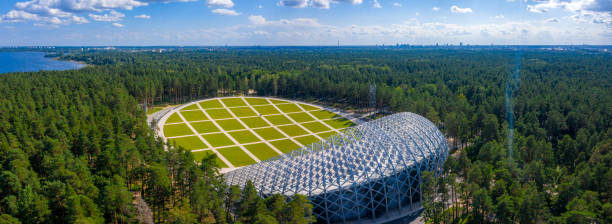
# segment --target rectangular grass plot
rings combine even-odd
[[[270,142],[271,144],[284,153],[288,153],[296,149],[300,148],[300,146],[296,144],[292,141],[287,139],[282,139],[284,140],[272,141]]]
[[[245,131],[241,131],[227,132],[237,141],[242,144],[251,143],[261,141],[259,138],[249,131],[247,130],[243,130]]]
[[[231,111],[238,117],[248,117],[257,116],[257,114],[249,107],[238,107],[234,108],[230,108]]]
[[[253,107],[258,113],[258,115],[265,115],[280,114],[280,113],[274,106],[270,105],[265,105],[261,106],[253,106]]]
[[[224,148],[218,149],[216,150],[231,163],[236,167],[249,165],[255,163],[255,161],[239,147],[227,147],[229,148]]]
[[[315,122],[301,123],[302,126],[315,133],[319,132],[323,132],[332,130],[320,122],[316,121]]]
[[[288,124],[292,124],[293,122],[283,115],[272,115],[264,117],[271,123],[275,125],[281,125]]]
[[[187,136],[189,137],[184,137],[174,138],[168,139],[169,142],[177,147],[180,146],[186,149],[190,150],[203,149],[207,148],[207,146],[201,140],[198,136]]]
[[[202,108],[204,109],[219,108],[223,108],[223,105],[216,99],[213,99],[209,100],[203,101],[199,103]]]
[[[279,109],[285,113],[296,112],[300,112],[302,111],[297,105],[293,104],[279,104],[277,105],[276,105]]]
[[[338,119],[326,120],[324,122],[334,128],[339,129],[350,127],[354,125],[354,123],[349,120],[344,118],[342,118]]]
[[[303,112],[304,113],[296,113],[286,114],[290,117],[297,122],[303,122],[314,121],[314,118],[313,118],[309,115],[307,113]]]
[[[188,106],[187,106],[181,109],[181,111],[186,110],[196,110],[200,108],[196,105],[198,104],[193,104]]]
[[[265,105],[270,103],[266,100],[268,99],[262,98],[244,98],[249,104],[254,106],[255,105]]]
[[[223,133],[217,133],[213,134],[206,134],[201,136],[210,144],[214,147],[218,147],[225,146],[233,145],[234,143],[232,140]]]
[[[227,110],[222,108],[223,109],[207,109],[206,111],[212,119],[221,119],[232,118],[232,116]]]
[[[183,117],[188,121],[195,121],[208,120],[208,119],[204,113],[200,110],[197,110],[193,111],[182,111],[180,112]]]
[[[285,136],[274,128],[270,127],[271,128],[254,129],[255,132],[259,135],[265,140],[271,140],[285,138]]]
[[[197,131],[197,132],[201,134],[206,133],[217,132],[221,131],[210,121],[204,121],[200,122],[193,122],[189,124]]]
[[[319,142],[320,140],[320,139],[313,135],[307,135],[309,136],[304,136],[295,138],[295,140],[306,146],[312,143]]]
[[[330,132],[317,133],[317,135],[324,139],[325,139],[331,136],[339,134],[335,131],[328,131]]]
[[[250,117],[248,118],[241,118],[242,122],[246,124],[249,128],[253,128],[266,127],[270,125],[264,120],[260,117]]]
[[[172,114],[167,118],[166,123],[176,123],[183,122],[183,121],[179,116],[178,114],[174,113]]]
[[[271,147],[264,143],[259,143],[255,144],[245,145],[246,148],[261,161],[266,160],[279,155],[276,151],[274,151]]]
[[[170,137],[188,135],[192,135],[194,134],[192,130],[185,124],[184,123],[180,123],[178,124],[174,124],[164,125],[163,132],[165,137]]]
[[[224,120],[218,120],[216,121],[218,125],[226,131],[234,130],[247,129],[236,119],[228,119]]]
[[[320,108],[313,106],[305,104],[300,104],[302,103],[298,104],[305,110],[307,111],[311,111],[320,110]]]
[[[243,106],[247,106],[245,102],[240,98],[222,98],[221,101],[228,107],[234,107]]]
[[[328,119],[340,117],[340,116],[334,113],[324,110],[320,110],[318,111],[311,111],[310,113],[315,117],[322,120],[324,119]]]
[[[297,136],[304,135],[308,134],[308,132],[297,125],[289,125],[285,126],[279,126],[278,128],[285,133],[290,136]]]

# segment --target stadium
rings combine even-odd
[[[227,184],[245,186],[250,180],[263,197],[277,193],[287,196],[302,194],[308,196],[314,206],[313,211],[319,223],[387,223],[415,214],[421,209],[420,172],[426,170],[439,170],[448,153],[448,149],[445,138],[435,125],[425,118],[415,114],[405,112],[395,114],[345,129],[341,134],[332,136],[322,141],[274,158],[225,173]]]

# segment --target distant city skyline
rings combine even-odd
[[[21,46],[44,45],[69,46],[85,45],[92,46],[142,46],[165,45],[188,46],[218,46],[289,45],[293,46],[310,45],[380,45],[385,44],[438,45],[491,45],[608,45],[612,44],[612,2],[608,0],[502,0],[482,1],[448,0],[431,1],[381,0],[175,0],[5,0],[0,5],[0,46]]]

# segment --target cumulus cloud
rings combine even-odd
[[[112,26],[120,28],[125,26],[124,25],[119,23],[112,23]]]
[[[379,0],[373,0],[373,7],[376,8],[382,8],[381,4],[377,1]]]
[[[358,4],[362,4],[364,0],[281,0],[277,2],[278,7],[279,6],[289,7],[296,8],[305,8],[309,6],[316,8],[322,8],[326,9],[330,8],[331,3],[345,3],[357,5]]]
[[[114,10],[111,10],[109,14],[99,15],[93,14],[89,14],[89,16],[92,20],[96,21],[105,22],[109,22],[120,21],[124,16],[125,18],[125,14],[118,12]]]
[[[150,16],[145,14],[141,14],[141,15],[134,16],[134,18],[145,19],[150,19],[151,17]]]
[[[526,6],[528,11],[534,13],[545,13],[551,10],[559,9],[575,13],[570,18],[574,20],[575,22],[584,23],[605,24],[612,25],[612,2],[609,0],[568,0],[564,1],[556,0],[548,0],[546,1],[540,1],[535,4]]]
[[[471,8],[461,8],[455,5],[453,5],[450,9],[452,13],[459,13],[463,14],[468,13],[472,13],[472,12]]]
[[[402,7],[402,4],[397,2],[395,2],[394,1],[393,6],[398,7]]]
[[[432,11],[436,12],[439,11],[439,7],[434,7],[433,6]]]
[[[177,2],[196,1],[194,0],[31,0],[18,2],[14,5],[13,9],[6,14],[0,16],[0,22],[24,22],[31,21],[38,25],[62,25],[74,23],[85,23],[90,21],[78,15],[88,15],[93,21],[117,21],[117,12],[113,15],[114,10],[131,10],[136,7],[146,6],[151,3],[164,2]],[[213,0],[215,3],[220,1],[226,3],[232,0]],[[106,13],[101,15],[99,13]]]
[[[248,18],[251,23],[255,25],[262,25],[266,23],[266,19],[263,16],[259,15],[250,15],[249,18]]]
[[[212,10],[212,13],[231,16],[237,16],[241,14],[235,11],[236,10],[224,9],[214,9],[216,10]]]
[[[504,19],[505,18],[504,15],[503,15],[499,14],[501,15],[497,15],[493,18],[498,19]]]
[[[320,8],[329,9],[330,5],[330,1],[328,0],[312,0],[310,4],[312,6],[310,7]]]
[[[209,7],[219,7],[230,8],[234,6],[234,4],[232,0],[207,0],[206,3],[208,6]]]
[[[558,19],[554,18],[549,18],[551,19],[547,19],[546,22],[551,23],[557,23],[560,21]]]
[[[308,3],[308,0],[282,0],[278,2],[278,5],[281,6],[296,8],[303,8],[307,7]]]

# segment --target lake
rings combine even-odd
[[[27,72],[45,70],[65,70],[78,69],[86,66],[85,64],[75,63],[77,62],[60,61],[45,57],[45,53],[39,52],[0,52],[0,73],[19,72]]]

